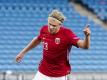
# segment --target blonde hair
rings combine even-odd
[[[65,18],[66,17],[62,14],[63,13],[57,10],[53,10],[49,15],[49,17],[50,17],[54,18],[58,20],[62,23],[64,22]]]

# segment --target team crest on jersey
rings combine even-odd
[[[60,38],[55,38],[55,42],[56,44],[60,44]]]

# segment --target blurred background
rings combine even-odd
[[[42,58],[42,45],[40,45],[32,50],[27,53],[29,54],[26,55],[21,63],[16,63],[15,60],[16,55],[36,36],[39,34],[39,31],[41,27],[47,23],[48,14],[54,9],[57,9],[61,11],[65,15],[67,19],[64,23],[64,25],[71,29],[82,39],[84,39],[84,37],[83,30],[86,24],[90,24],[91,34],[91,42],[89,50],[78,49],[74,47],[72,48],[70,56],[70,62],[72,69],[72,80],[107,80],[107,0],[0,0],[0,80],[32,80],[38,68],[39,63]]]

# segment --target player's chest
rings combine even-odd
[[[44,35],[43,35],[42,39],[44,47],[50,49],[56,49],[61,48],[59,49],[67,47],[68,43],[68,40],[66,36],[68,35],[61,35],[63,34],[57,35],[52,35],[46,34]]]

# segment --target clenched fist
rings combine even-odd
[[[21,62],[22,58],[23,60],[24,55],[25,54],[21,53],[17,55],[16,58],[16,62]]]
[[[90,24],[86,25],[85,29],[83,30],[85,35],[85,36],[89,36],[91,33],[89,25]]]

